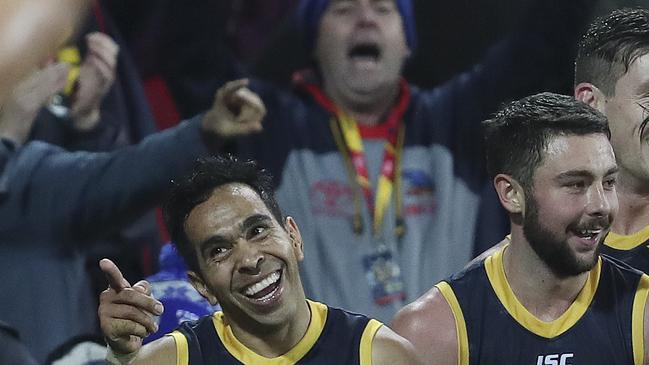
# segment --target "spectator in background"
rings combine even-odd
[[[15,128],[11,130],[5,130],[5,137],[22,144],[28,139],[38,139],[34,132],[34,124],[40,124],[42,128],[54,129],[57,125],[62,129],[63,121],[49,120],[45,122],[43,117],[37,119],[39,112],[44,116],[49,115],[55,118],[45,107],[56,94],[63,93],[64,88],[71,87],[70,96],[69,114],[66,114],[67,128],[80,133],[92,131],[98,126],[101,117],[100,106],[106,94],[111,87],[115,78],[118,47],[112,39],[105,34],[96,32],[87,35],[88,52],[78,70],[78,78],[73,76],[69,76],[75,66],[65,62],[56,62],[53,67],[47,67],[33,73],[31,77],[19,84],[3,104],[0,113],[0,124],[6,128]],[[64,141],[53,141],[47,141],[58,144],[65,147]]]
[[[190,169],[196,157],[208,155],[211,140],[217,135],[221,137],[258,129],[264,110],[260,100],[245,88],[245,81],[223,87],[216,100],[210,118],[196,117],[171,130],[152,135],[137,145],[123,148],[110,153],[68,152],[59,147],[34,140],[23,145],[8,135],[0,135],[0,274],[3,278],[0,288],[0,319],[15,326],[38,361],[42,362],[50,351],[73,336],[92,332],[96,323],[83,252],[93,241],[129,223],[135,218],[155,205],[167,190],[173,177]],[[33,120],[7,119],[2,123],[31,124]],[[51,65],[49,71],[57,71],[59,66]]]
[[[65,44],[66,58],[57,62],[72,62],[72,65],[54,64],[34,73],[30,79],[20,85],[4,103],[0,112],[0,126],[4,136],[19,144],[32,140],[45,141],[73,151],[108,151],[136,143],[155,131],[154,122],[145,99],[137,72],[126,50],[119,47],[119,36],[115,31],[110,18],[102,10],[99,2],[93,1],[92,12],[74,37]],[[152,210],[116,229],[76,245],[70,269],[80,278],[67,282],[68,301],[79,305],[78,317],[83,318],[82,325],[68,333],[60,333],[59,343],[79,334],[90,334],[98,332],[96,317],[93,311],[86,309],[94,306],[96,296],[103,288],[103,278],[95,267],[96,257],[110,254],[120,259],[127,274],[143,276],[142,251],[151,248],[151,252],[157,252],[160,242],[155,216]],[[66,104],[52,109],[52,97],[66,93]],[[85,271],[88,260],[92,261],[92,272]],[[97,276],[101,276],[101,289],[95,281]]]
[[[553,88],[545,82],[562,65],[569,64],[576,38],[589,16],[594,1],[539,1],[512,36],[492,48],[480,65],[433,90],[420,90],[401,78],[402,66],[417,48],[412,6],[409,0],[349,1],[303,0],[298,10],[302,33],[314,62],[312,70],[296,73],[294,89],[286,90],[255,80],[250,86],[260,94],[269,111],[262,134],[238,139],[225,146],[241,156],[255,158],[274,172],[278,199],[289,213],[312,222],[303,233],[315,255],[307,255],[302,277],[308,296],[384,320],[391,318],[404,303],[421,295],[431,283],[462,267],[472,256],[475,233],[486,177],[484,173],[479,123],[503,101],[543,88]],[[194,90],[211,90],[194,77]],[[505,227],[491,227],[503,235]],[[219,77],[226,75],[212,70]]]
[[[45,109],[40,112],[31,132],[30,138],[62,146],[70,150],[104,151],[136,143],[146,136],[156,131],[155,124],[142,88],[141,80],[130,54],[114,24],[108,12],[104,11],[102,1],[92,1],[91,15],[86,18],[84,24],[67,46],[79,52],[81,59],[78,80],[70,98],[72,104],[69,115],[54,114]],[[83,124],[79,117],[85,117],[88,121]]]
[[[51,52],[62,43],[76,24],[76,20],[84,13],[88,1],[82,0],[64,0],[60,2],[48,2],[17,0],[6,0],[2,2],[3,10],[0,14],[0,48],[4,50],[0,55],[0,104],[4,104],[6,96],[11,94],[14,87],[24,77]],[[0,363],[8,365],[31,365],[37,363],[21,341],[18,333],[12,326],[0,321]],[[41,27],[44,23],[48,24],[47,28]]]

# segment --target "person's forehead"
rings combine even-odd
[[[583,135],[562,135],[556,136],[550,139],[544,151],[543,162],[540,167],[544,167],[553,170],[588,169],[593,169],[594,172],[600,172],[615,166],[615,161],[612,148],[606,135],[602,133],[594,133]]]
[[[631,89],[628,91],[634,94],[640,95],[649,93],[649,53],[645,52],[645,53],[635,58],[629,65],[627,72],[618,78],[618,87],[627,87]]]
[[[191,212],[189,218],[204,219],[215,225],[220,222],[227,224],[234,223],[235,221],[242,220],[253,214],[267,214],[268,210],[257,192],[248,185],[240,183],[229,183],[216,188],[212,192],[206,201],[196,206]]]

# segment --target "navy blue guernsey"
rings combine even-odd
[[[197,321],[182,323],[178,330],[171,333],[176,342],[178,365],[244,365],[259,364],[284,365],[321,365],[336,364],[371,365],[372,339],[382,324],[365,316],[330,307],[317,302],[307,301],[311,310],[311,320],[305,336],[288,352],[276,358],[267,358],[253,352],[235,338],[230,328],[223,320],[223,312],[218,312],[212,316],[206,316]]]
[[[504,364],[537,365],[642,365],[644,354],[643,327],[644,309],[649,289],[649,277],[616,260],[603,256],[591,271],[583,289],[565,313],[552,322],[544,322],[533,316],[516,298],[505,277],[501,249],[486,259],[436,285],[449,304],[453,312],[458,333],[458,365],[500,365]]]
[[[649,225],[638,232],[631,235],[621,235],[611,232],[607,237],[601,252],[617,259],[645,273],[649,273]]]

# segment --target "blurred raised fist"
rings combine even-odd
[[[210,133],[214,133],[217,137],[228,138],[245,135],[262,130],[262,121],[266,113],[265,107],[259,96],[247,88],[248,84],[248,79],[243,79],[232,81],[227,83],[218,90],[216,94],[214,103],[212,107],[204,116],[202,122],[203,129]]]

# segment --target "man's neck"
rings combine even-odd
[[[519,302],[532,314],[540,320],[548,322],[555,320],[568,310],[586,283],[589,271],[576,276],[566,278],[557,276],[536,254],[522,236],[522,232],[517,236],[512,229],[512,242],[505,250],[503,254],[503,264],[507,281]]]
[[[266,331],[258,327],[248,329],[243,327],[238,326],[234,323],[230,323],[234,336],[245,346],[259,355],[269,358],[274,358],[286,353],[296,346],[306,333],[311,320],[311,310],[305,298],[298,308],[297,312],[288,323]]]
[[[617,216],[613,222],[612,232],[622,235],[630,235],[639,231],[649,225],[649,184],[629,183],[632,179],[626,178],[621,171],[618,180],[617,193],[619,204],[619,210]]]
[[[326,87],[325,84],[325,92],[330,99],[340,108],[352,117],[357,123],[369,126],[374,126],[381,123],[389,112],[394,106],[399,96],[399,86],[397,84],[392,87],[377,91],[375,95],[356,98],[351,98]]]

